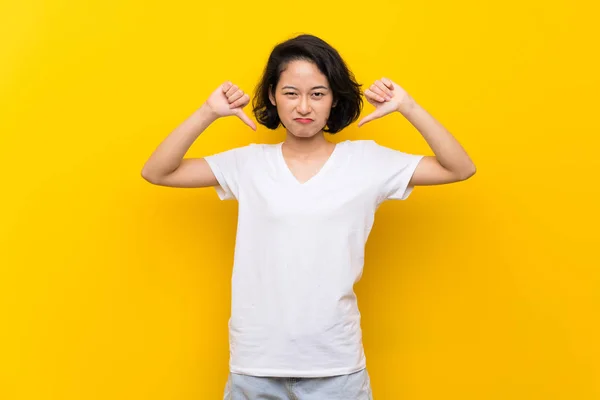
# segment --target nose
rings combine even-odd
[[[297,106],[297,109],[298,113],[305,115],[310,113],[311,109],[310,106],[309,101],[306,97],[302,96]]]

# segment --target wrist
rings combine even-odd
[[[211,107],[206,103],[205,103],[195,112],[198,114],[204,119],[209,120],[207,121],[213,122],[217,119],[219,118],[219,117]]]
[[[413,99],[409,100],[399,104],[397,110],[400,114],[406,115],[415,110],[418,106],[418,105]]]

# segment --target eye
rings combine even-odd
[[[316,92],[316,93],[313,94],[315,95],[319,95],[315,97],[322,97],[326,94],[320,92]]]
[[[292,92],[284,92],[284,95],[296,95],[296,93]]]

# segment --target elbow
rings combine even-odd
[[[464,171],[466,172],[461,173],[460,176],[460,180],[466,180],[472,177],[476,172],[476,168],[474,164],[471,164],[473,165],[469,168]]]
[[[141,172],[141,177],[148,182],[154,184],[156,184],[157,181],[155,176],[152,174],[144,167]]]
[[[141,177],[145,180],[151,183],[152,183],[152,181],[150,177],[146,171],[144,170],[142,170],[141,173]]]
[[[141,170],[141,177],[150,183],[157,185],[162,185],[165,180],[170,174],[169,172],[165,172],[164,169],[162,170],[156,166],[150,166],[147,162]]]

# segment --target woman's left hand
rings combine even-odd
[[[389,79],[385,78],[376,81],[369,89],[363,91],[368,102],[377,109],[359,121],[358,126],[359,127],[368,122],[396,111],[400,112],[412,106],[415,102],[408,93],[401,87]]]

